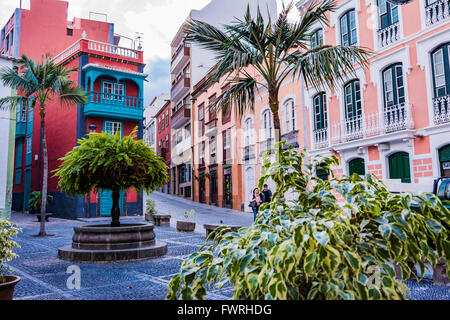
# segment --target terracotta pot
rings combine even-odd
[[[194,232],[196,224],[195,222],[179,221],[177,221],[177,230],[180,232]]]
[[[1,276],[0,279],[0,300],[13,300],[14,290],[14,289],[17,284],[21,279],[20,277],[14,276]],[[6,282],[2,281],[6,280]]]
[[[153,214],[147,214],[146,212],[145,216],[145,220],[151,222],[155,223],[154,217]]]

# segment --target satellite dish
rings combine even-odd
[[[413,0],[387,0],[388,2],[393,4],[396,5],[403,5],[408,3],[412,1]]]

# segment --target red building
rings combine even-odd
[[[114,34],[114,24],[105,22],[76,18],[72,21],[67,21],[68,2],[55,0],[30,0],[30,10],[17,9],[1,31],[0,44],[0,53],[18,56],[24,54],[38,61],[48,52],[52,55],[56,63],[78,68],[78,72],[72,73],[71,77],[80,87],[85,89],[90,103],[63,109],[56,100],[47,104],[46,124],[49,164],[49,194],[54,196],[47,209],[58,217],[71,218],[90,216],[109,215],[112,204],[109,190],[104,190],[98,195],[91,193],[89,206],[86,196],[81,195],[75,198],[68,197],[57,188],[57,179],[53,178],[51,172],[59,166],[59,159],[76,146],[77,140],[94,131],[120,132],[122,136],[129,135],[134,128],[138,126],[138,138],[143,139],[143,82],[146,76],[143,72],[144,67],[142,51],[118,46],[121,38]],[[22,106],[17,113],[15,168],[13,203],[13,210],[27,211],[30,192],[40,190],[42,183],[42,153],[40,140],[40,120],[39,113]],[[123,214],[133,215],[140,213],[142,198],[133,189],[121,196]]]
[[[171,164],[171,104],[169,100],[167,100],[163,108],[157,113],[155,117],[157,122],[157,133],[156,137],[157,151],[158,156],[162,157],[169,168]],[[170,182],[164,186],[164,193],[170,193]],[[167,170],[170,177],[170,169]]]

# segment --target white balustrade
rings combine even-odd
[[[380,47],[384,47],[389,45],[399,40],[399,22],[396,23],[391,25],[385,28],[378,30],[377,35],[378,33],[378,46]]]
[[[425,7],[426,13],[426,25],[428,26],[447,19],[450,17],[450,0],[439,0],[432,3]]]
[[[450,95],[449,95],[433,99],[434,111],[434,120],[435,124],[440,124],[448,122],[450,122]]]
[[[139,58],[138,51],[136,50],[131,49],[110,44],[91,40],[88,40],[88,49],[92,51],[95,51],[117,55],[124,57],[133,59],[137,59]]]
[[[314,147],[315,149],[319,149],[324,148],[329,146],[328,133],[328,128],[323,128],[325,129],[318,129],[313,131],[313,139]]]
[[[59,54],[53,58],[53,62],[56,64],[58,64],[74,54],[80,50],[80,40],[76,42]]]

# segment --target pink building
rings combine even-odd
[[[433,178],[450,175],[450,12],[448,0],[416,0],[402,6],[395,6],[384,0],[339,0],[337,9],[329,15],[329,27],[318,25],[314,28],[315,34],[311,42],[311,47],[322,43],[332,45],[347,44],[369,48],[374,52],[367,69],[357,68],[355,77],[349,77],[343,85],[330,90],[316,91],[312,88],[305,88],[300,80],[288,79],[280,92],[280,116],[282,123],[282,139],[300,149],[307,148],[308,157],[337,155],[342,163],[333,170],[338,175],[373,173],[383,180],[391,191],[432,191]],[[236,145],[242,180],[232,186],[240,196],[241,207],[246,208],[252,192],[260,176],[261,154],[273,145],[272,115],[268,105],[266,92],[260,90],[254,112],[248,112],[235,127],[238,131],[232,140]],[[198,110],[201,103],[205,103],[208,97],[220,93],[222,85],[218,84],[199,95],[192,110]],[[198,155],[204,143],[208,155],[208,142],[206,138],[199,138],[194,129],[194,154]],[[300,15],[310,2],[302,0],[297,3]],[[328,172],[316,172],[325,178]],[[194,185],[194,195],[199,187]],[[211,190],[206,186],[206,195]],[[275,188],[269,180],[268,185]]]

